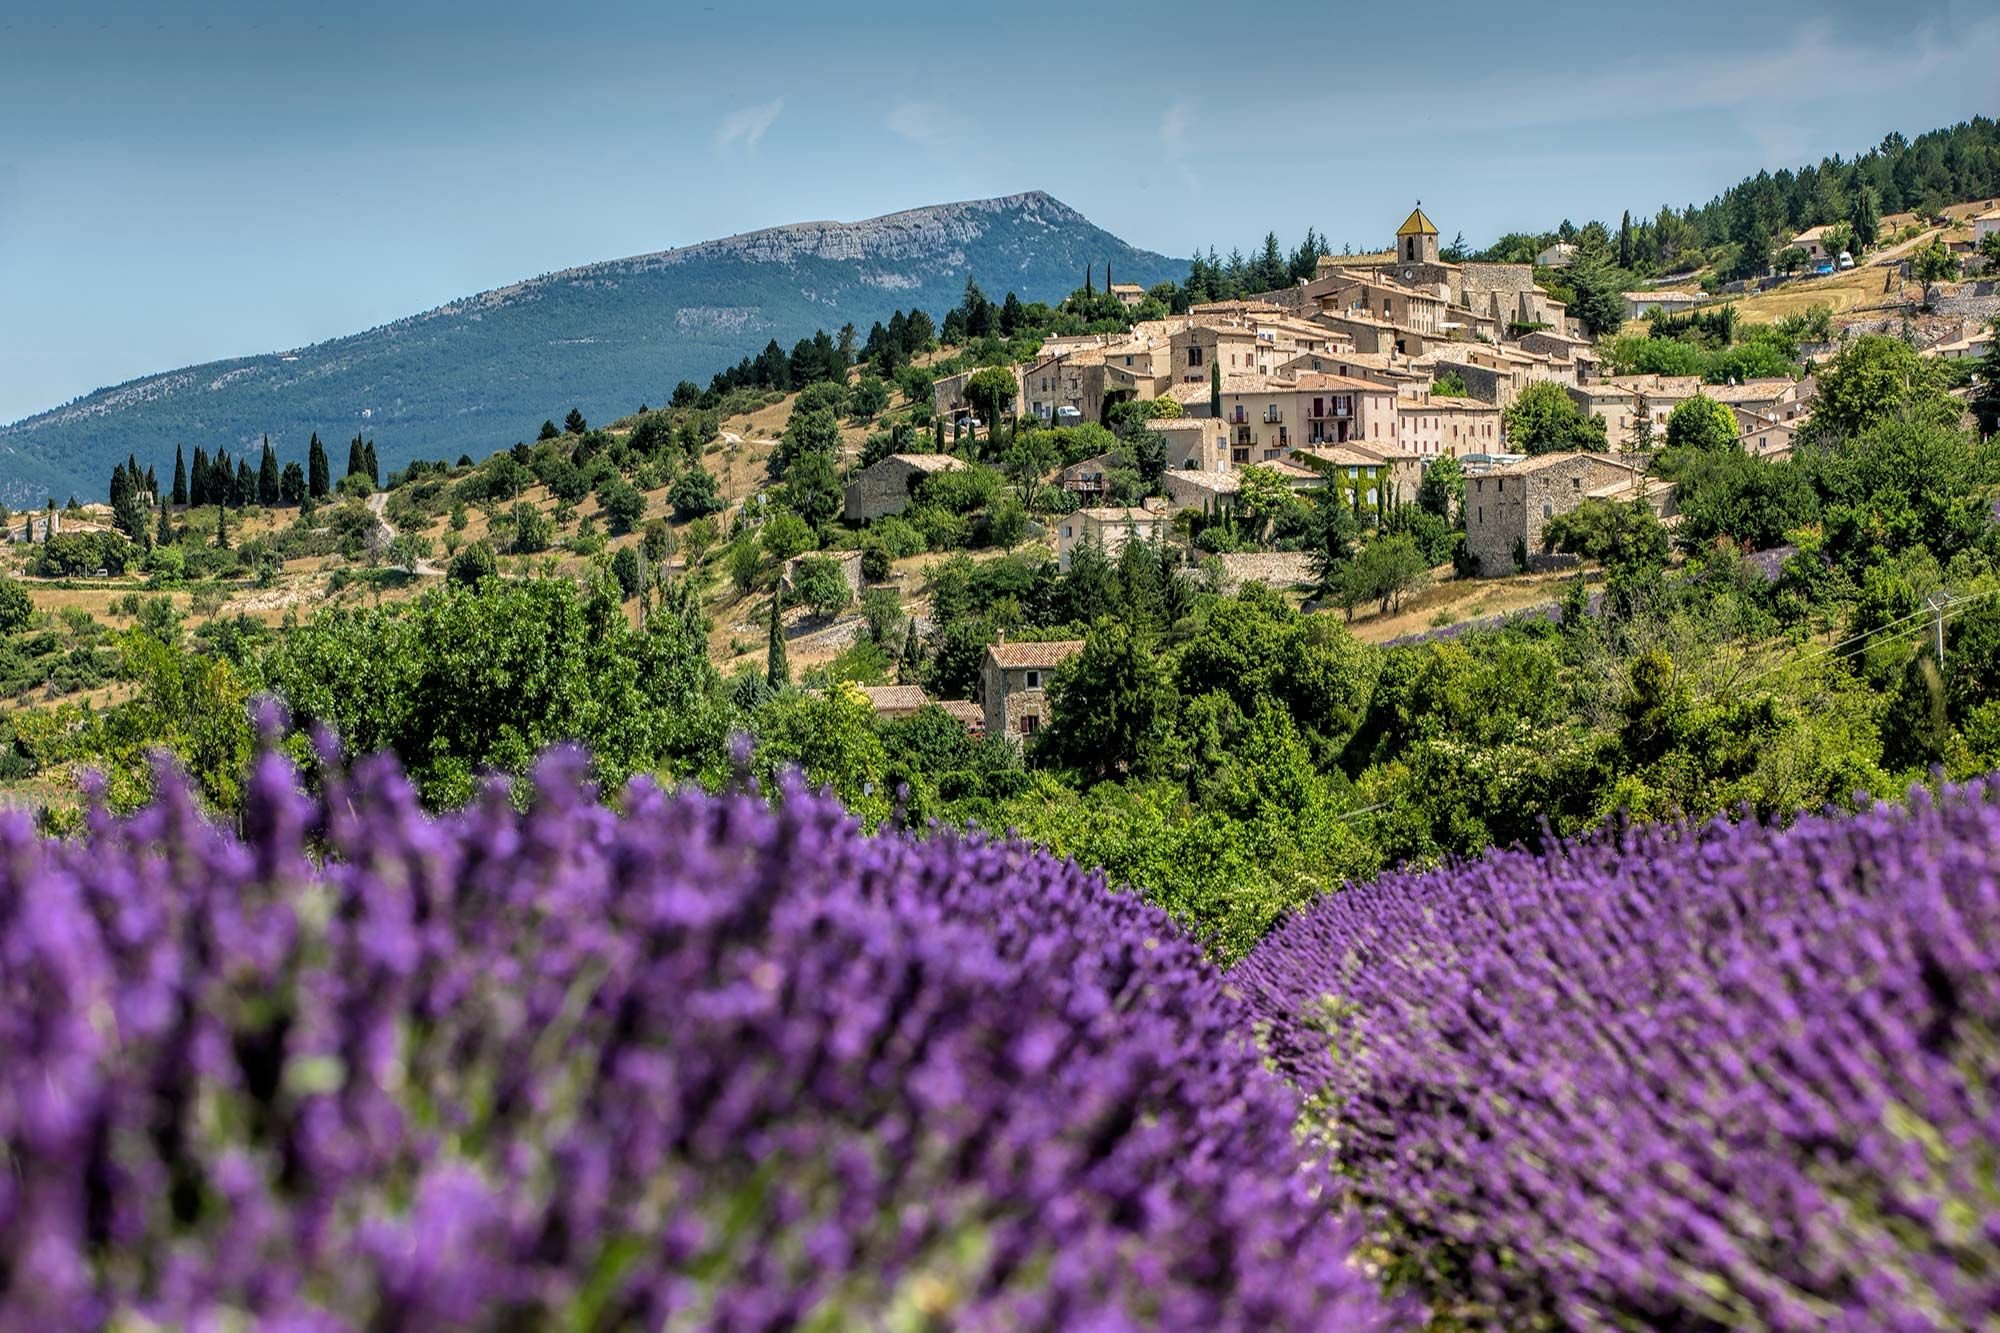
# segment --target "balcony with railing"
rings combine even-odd
[[[1229,411],[1225,416],[1225,420],[1231,424],[1246,424],[1249,419],[1246,409],[1239,405]]]
[[[1263,422],[1267,424],[1277,424],[1282,418],[1280,409],[1274,404],[1266,407],[1262,417]]]

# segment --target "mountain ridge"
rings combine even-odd
[[[358,431],[375,439],[383,464],[498,449],[575,404],[593,418],[621,414],[646,401],[664,401],[680,378],[702,381],[775,337],[782,345],[852,320],[860,328],[911,305],[938,313],[956,301],[967,278],[1032,301],[1066,294],[1087,262],[1148,283],[1185,276],[1186,262],[1132,247],[1043,190],[911,208],[852,222],[808,220],[558,270],[461,297],[371,328],[295,348],[222,359],[134,377],[0,427],[0,498],[11,504],[99,493],[113,463],[132,453],[144,464],[170,469],[176,444],[243,451],[267,433],[283,455],[302,457],[309,432],[337,442]]]

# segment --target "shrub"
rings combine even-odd
[[[852,599],[852,590],[836,558],[824,555],[801,556],[792,568],[793,600],[808,607],[816,616],[828,617],[845,608]]]
[[[1756,826],[1649,827],[1536,856],[1516,851],[1424,873],[1398,873],[1333,896],[1273,933],[1234,974],[1265,1023],[1274,1062],[1322,1105],[1341,1108],[1338,1147],[1359,1205],[1379,1211],[1409,1263],[1451,1269],[1504,1327],[1789,1328],[1978,1327],[2000,1298],[2000,1240],[1990,1222],[1995,1184],[1991,1091],[2000,1081],[2000,910],[1991,867],[2000,836],[2000,788],[1986,783],[1852,816],[1807,818],[1786,832]]]
[[[486,541],[474,541],[455,553],[448,566],[447,577],[450,582],[469,586],[475,585],[483,579],[498,574],[497,558],[492,547]]]
[[[695,465],[676,478],[668,492],[668,499],[678,518],[687,521],[718,512],[725,507],[716,478],[703,467]]]
[[[1410,1319],[1379,1299],[1292,1137],[1293,1102],[1235,1030],[1243,1014],[1220,977],[1162,914],[1039,850],[962,835],[868,837],[832,802],[793,791],[782,804],[630,787],[618,816],[596,805],[574,754],[544,760],[525,812],[501,795],[431,823],[387,760],[324,775],[325,805],[308,802],[290,766],[267,754],[246,786],[246,845],[201,817],[182,783],[130,820],[97,819],[85,841],[36,841],[23,814],[7,813],[0,879],[1,980],[35,1001],[5,1008],[0,1131],[13,1151],[1,1312],[9,1326],[753,1327],[1078,1327],[1389,1329]]]

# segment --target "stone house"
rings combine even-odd
[[[1626,319],[1639,319],[1656,310],[1666,314],[1678,314],[1711,301],[1707,294],[1699,290],[1662,290],[1623,293]]]
[[[1081,543],[1094,537],[1100,542],[1107,556],[1115,560],[1129,540],[1162,541],[1171,532],[1171,514],[1163,509],[1095,507],[1080,509],[1056,520],[1059,572],[1069,571],[1073,551]]]
[[[1111,469],[1112,454],[1104,453],[1062,468],[1057,474],[1057,486],[1081,497],[1086,506],[1095,503],[1108,493],[1108,475]]]
[[[795,569],[801,560],[813,558],[825,558],[833,560],[849,587],[851,599],[858,600],[863,590],[862,552],[857,549],[845,551],[821,551],[795,557],[785,562],[781,572],[779,587],[781,592],[788,593],[793,590]]]
[[[1039,731],[1048,718],[1047,688],[1054,670],[1084,649],[1084,640],[1068,640],[1033,643],[1008,643],[1003,640],[988,647],[982,667],[982,689],[985,733],[1019,744]]]
[[[1298,449],[1293,456],[1295,464],[1317,473],[1320,485],[1335,488],[1345,495],[1357,516],[1366,515],[1379,517],[1386,514],[1393,503],[1391,480],[1392,463],[1388,458],[1343,445],[1323,445]]]
[[[1222,383],[1222,422],[1227,434],[1232,466],[1279,461],[1296,448],[1361,441],[1392,445],[1397,442],[1396,391],[1390,386],[1338,375],[1304,374],[1288,380],[1265,376],[1247,376]]]
[[[1572,243],[1558,241],[1539,252],[1535,257],[1536,266],[1555,269],[1569,268],[1574,262],[1579,249]]]
[[[868,699],[878,721],[896,721],[915,715],[931,702],[921,686],[907,685],[888,685],[884,686],[860,686],[861,693]]]
[[[23,513],[21,522],[17,525],[9,520],[6,527],[7,537],[12,544],[38,544],[45,543],[61,532],[60,511],[54,510],[39,511],[29,510]]]
[[[890,454],[853,475],[844,488],[845,516],[849,523],[860,523],[903,512],[911,501],[912,494],[925,478],[938,473],[962,469],[967,465],[955,456],[933,453]]]
[[[1469,453],[1492,452],[1500,447],[1502,411],[1498,405],[1470,398],[1424,392],[1397,398],[1399,425],[1397,441],[1403,450],[1420,458],[1461,457]]]
[[[1799,423],[1775,416],[1733,406],[1731,410],[1737,424],[1739,446],[1755,457],[1777,460],[1790,457]]]
[[[966,387],[976,370],[967,370],[936,380],[933,385],[933,415],[944,419],[949,425],[962,415],[977,416],[979,410],[964,396]],[[1019,411],[1026,398],[1022,391],[1022,373],[1020,367],[1011,367],[1015,382],[1014,410]]]
[[[1145,297],[1145,290],[1141,285],[1133,283],[1111,283],[1108,289],[1110,294],[1127,308],[1133,308],[1142,303]]]
[[[1517,551],[1530,569],[1545,566],[1541,546],[1544,527],[1551,518],[1570,512],[1588,498],[1622,498],[1636,492],[1644,470],[1602,453],[1551,453],[1502,466],[1468,478],[1466,494],[1466,549],[1482,578],[1515,573]]]
[[[1801,398],[1801,383],[1782,376],[1747,380],[1739,384],[1704,385],[1698,390],[1701,394],[1734,409],[1740,409],[1766,417],[1787,421],[1796,421],[1807,413],[1811,390],[1806,388],[1806,398]]]
[[[1833,258],[1827,247],[1827,235],[1834,224],[1820,224],[1806,229],[1793,236],[1789,244],[1805,251],[1809,264],[1816,266]]]
[[[1202,509],[1225,506],[1240,487],[1240,474],[1234,471],[1219,472],[1169,467],[1162,477],[1162,489],[1172,510]]]
[[[1106,377],[1105,348],[1100,346],[1078,348],[1047,356],[1018,371],[1022,387],[1019,402],[1021,412],[1047,422],[1062,424],[1061,409],[1068,408],[1076,414],[1069,424],[1101,423],[1106,402]]]
[[[1149,427],[1165,441],[1168,471],[1189,470],[1214,474],[1227,472],[1230,466],[1227,426],[1214,418],[1183,415],[1179,417],[1155,418]]]

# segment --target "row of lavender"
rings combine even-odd
[[[2000,797],[1986,783],[1849,818],[1809,818],[1780,833],[1752,826],[1642,830],[1537,857],[1513,853],[1430,873],[1393,875],[1329,899],[1272,934],[1237,971],[1276,1062],[1314,1100],[1314,1115],[1351,1193],[1411,1269],[1472,1300],[1468,1314],[1510,1327],[1552,1322],[1582,1328],[1952,1329],[2000,1325]]]
[[[173,1327],[957,1327],[1390,1328],[1411,1320],[1379,1297],[1292,1135],[1299,1103],[1245,1042],[1246,1014],[1166,917],[1046,854],[982,838],[867,838],[828,800],[674,795],[635,785],[612,812],[593,797],[575,755],[546,759],[526,814],[499,795],[432,822],[386,760],[325,774],[325,802],[307,802],[285,763],[266,755],[249,781],[241,840],[206,824],[178,783],[130,820],[94,817],[86,840],[40,841],[20,818],[0,821],[0,1327],[72,1328],[146,1320]]]

